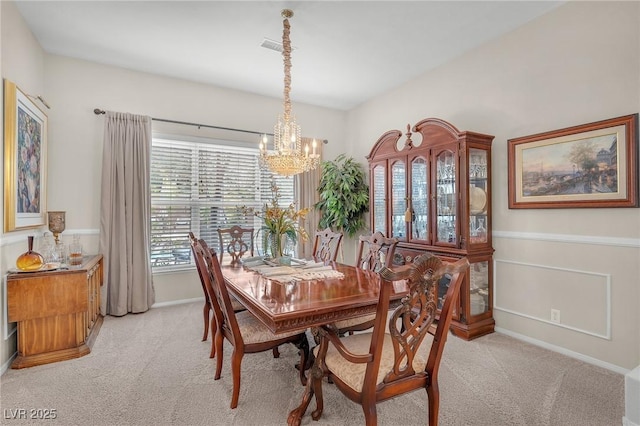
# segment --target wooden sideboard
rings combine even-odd
[[[103,255],[84,256],[82,265],[61,270],[29,273],[10,273],[7,277],[7,293],[8,321],[17,323],[18,355],[12,364],[12,368],[23,368],[80,357],[89,353],[104,319],[100,313],[100,294],[103,281]]]

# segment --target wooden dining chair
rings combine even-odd
[[[204,333],[201,341],[206,341],[208,337],[210,321],[216,319],[211,315],[213,310],[208,294],[205,287],[204,280],[202,274],[203,272],[200,267],[196,264],[198,273],[202,287],[204,295],[205,300],[203,308],[204,326]],[[196,255],[195,250],[195,244],[197,243],[197,239],[194,234],[190,230],[189,235],[192,253],[195,259]],[[211,357],[215,356],[215,348],[213,344],[213,337],[212,339],[212,352],[210,356]],[[211,335],[215,335],[213,331]]]
[[[320,231],[316,231],[312,255],[315,259],[325,261],[336,261],[340,245],[344,234],[340,232],[334,232],[328,227],[325,229]]]
[[[429,426],[438,426],[439,397],[438,372],[453,313],[464,277],[469,264],[465,257],[454,263],[446,263],[429,253],[418,256],[410,267],[395,271],[385,267],[380,271],[381,283],[376,321],[372,332],[340,337],[330,325],[319,327],[320,343],[314,350],[316,358],[301,406],[290,412],[288,425],[298,425],[314,393],[317,406],[311,417],[318,421],[323,410],[322,378],[327,376],[345,396],[363,407],[366,425],[377,425],[376,403],[419,389],[425,389],[427,393]],[[450,277],[450,282],[439,317],[435,333],[430,335],[429,328],[435,323],[437,312],[435,287],[442,276]],[[409,293],[393,311],[389,311],[393,281],[406,280],[409,287]],[[421,345],[430,345],[428,352],[421,350]]]
[[[253,256],[254,250],[254,228],[245,228],[235,225],[230,228],[219,228],[217,231],[219,238],[219,261],[222,265],[225,252],[231,256],[231,265],[237,265],[244,254],[248,252]]]
[[[210,328],[211,329],[212,343],[211,347],[210,358],[215,357],[215,345],[214,340],[216,327],[217,325],[215,315],[213,315],[213,306],[206,289],[203,274],[208,272],[206,270],[202,270],[201,265],[196,262],[196,267],[203,290],[205,300],[203,308],[204,326],[204,332],[202,341],[206,341],[208,337]],[[196,255],[195,246],[198,242],[198,240],[192,232],[189,232],[189,237],[193,256],[196,260]],[[238,312],[246,309],[243,305],[234,298],[232,298],[232,303],[234,311]],[[209,251],[208,247],[205,248]]]
[[[391,267],[396,247],[398,243],[398,238],[387,238],[381,232],[377,232],[369,236],[360,236],[357,256],[356,267],[364,269],[368,269],[375,272],[379,270],[384,266]],[[369,329],[374,325],[376,314],[370,314],[360,317],[338,321],[334,324],[341,334],[352,334],[356,331],[361,331]]]
[[[383,266],[391,267],[397,244],[399,240],[396,238],[389,238],[378,231],[369,236],[360,236],[358,250],[356,258],[356,266],[362,268],[371,270],[375,272],[379,271]]]
[[[256,317],[250,311],[235,312],[232,307],[231,301],[215,251],[206,249],[203,240],[199,240],[195,247],[196,255],[196,260],[207,273],[203,274],[205,285],[212,303],[217,323],[215,339],[216,355],[216,370],[214,379],[219,380],[221,376],[223,357],[223,345],[225,338],[233,347],[231,366],[232,370],[233,386],[230,408],[234,409],[238,406],[241,376],[241,365],[245,353],[254,353],[267,351],[286,343],[291,343],[297,346],[300,354],[299,375],[302,385],[306,384],[305,369],[309,355],[309,346],[305,331],[286,332],[277,335],[273,333]]]

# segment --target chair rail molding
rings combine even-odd
[[[18,243],[23,243],[26,235],[33,235],[37,237],[41,237],[45,232],[49,232],[47,228],[40,228],[38,229],[34,229],[8,234],[3,234],[0,238],[0,247],[2,247],[13,244]],[[64,231],[64,235],[68,236],[76,234],[81,235],[100,235],[100,229],[69,229]]]
[[[507,231],[497,231],[495,230],[491,233],[493,238],[515,239],[526,240],[544,241],[566,243],[613,246],[622,247],[640,248],[640,238],[630,238],[580,235],[561,234],[541,233],[534,233]]]

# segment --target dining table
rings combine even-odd
[[[292,331],[298,331],[364,315],[375,313],[379,295],[380,279],[378,273],[333,261],[324,261],[319,267],[307,269],[309,273],[304,275],[305,268],[298,269],[303,273],[280,275],[270,274],[271,271],[258,271],[240,265],[236,266],[224,265],[221,270],[229,292],[267,327],[275,334]],[[404,281],[395,282],[391,301],[398,301],[409,291]]]

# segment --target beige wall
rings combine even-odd
[[[282,107],[282,99],[271,98],[97,64],[43,53],[11,1],[0,3],[3,13],[2,29],[3,75],[30,93],[42,94],[52,108],[47,111],[49,121],[48,188],[48,210],[66,210],[66,230],[63,234],[67,240],[74,233],[81,233],[84,251],[97,253],[100,222],[100,193],[103,117],[94,115],[93,108],[150,115],[154,117],[243,129],[270,132]],[[330,142],[323,147],[328,156],[342,145],[346,116],[344,112],[294,103],[293,107],[305,136],[326,139]],[[154,278],[157,304],[175,301],[203,297],[196,270],[171,274],[157,274]],[[0,273],[4,276],[19,254],[26,250],[26,235],[42,236],[43,229],[3,234],[1,240]],[[185,133],[198,136],[237,138],[237,134],[154,122],[154,130],[166,133]],[[15,334],[5,341],[0,331],[3,348],[0,366],[5,368],[16,347]],[[4,318],[0,325],[4,330]]]
[[[49,204],[54,208],[67,211],[67,226],[98,230],[100,218],[99,203],[102,144],[103,116],[94,115],[93,108],[145,114],[153,117],[259,131],[269,131],[282,107],[281,100],[148,74],[136,72],[48,54],[46,58],[46,76],[47,98],[52,106],[50,136]],[[321,108],[294,104],[293,108],[301,118],[299,122],[306,135],[329,140],[329,146],[339,144],[344,125],[344,113]],[[190,273],[158,274],[153,278],[157,303],[201,297],[202,290],[194,271]],[[155,131],[200,136],[237,138],[239,134],[156,122],[153,126]],[[59,167],[72,161],[73,167]],[[77,160],[68,158],[71,152]]]
[[[306,135],[329,139],[325,158],[333,158],[343,150],[366,165],[365,157],[378,136],[388,129],[401,129],[426,117],[443,118],[461,129],[496,135],[493,150],[493,200],[496,271],[496,319],[499,329],[577,354],[613,369],[631,369],[640,363],[640,270],[640,216],[639,209],[509,210],[507,206],[507,139],[640,111],[640,5],[636,2],[571,2],[519,29],[352,110],[348,113],[293,104]],[[96,107],[173,119],[255,130],[270,129],[281,108],[281,100],[268,98],[61,57],[43,54],[11,2],[2,2],[2,73],[20,86],[44,95],[49,103],[49,208],[67,210],[69,234],[80,230],[88,250],[96,250],[99,225],[99,192],[102,119],[91,112]],[[195,272],[154,276],[158,303],[200,297],[201,291]],[[28,231],[2,235],[0,265],[2,276],[22,250]],[[604,288],[610,288],[610,303],[577,291],[583,280],[601,296]],[[560,309],[567,327],[548,324],[550,308]],[[0,363],[4,368],[16,345],[12,338],[4,344]],[[610,319],[610,339],[583,332],[608,330],[602,323]],[[550,288],[549,272],[567,279],[557,283],[558,289]],[[522,271],[541,279],[521,282]],[[354,246],[347,241],[344,255],[351,259]],[[178,132],[186,129],[164,128],[162,132]]]
[[[10,2],[0,2],[1,22],[0,48],[2,56],[2,79],[6,78],[16,83],[21,90],[27,94],[36,96],[44,93],[44,54],[37,41],[26,27],[14,4]],[[15,259],[18,255],[26,250],[26,236],[33,233],[22,231],[16,233],[12,241],[20,243],[11,247],[4,234],[0,240],[0,273],[3,278],[3,290],[5,285],[4,276],[8,267],[13,267]],[[5,332],[4,307],[6,303],[4,302],[4,289],[2,293],[2,315],[0,315],[0,367],[4,367],[5,363],[15,351],[16,345],[16,334],[12,333],[5,341]],[[4,212],[4,199],[2,196],[2,208],[0,212]],[[4,222],[4,214],[0,213],[2,217],[2,230]],[[4,163],[4,148],[1,154]],[[4,183],[4,171],[2,177]]]
[[[640,213],[638,209],[509,210],[507,199],[507,139],[639,112],[640,108],[640,4],[636,2],[570,2],[521,28],[460,57],[351,111],[347,128],[351,154],[363,160],[378,137],[387,130],[405,128],[423,118],[436,117],[449,121],[461,130],[469,130],[495,135],[492,154],[495,269],[496,325],[501,330],[519,335],[603,362],[605,366],[631,369],[640,364]],[[550,324],[551,308],[561,310],[561,326]],[[601,337],[610,327],[610,338]]]

